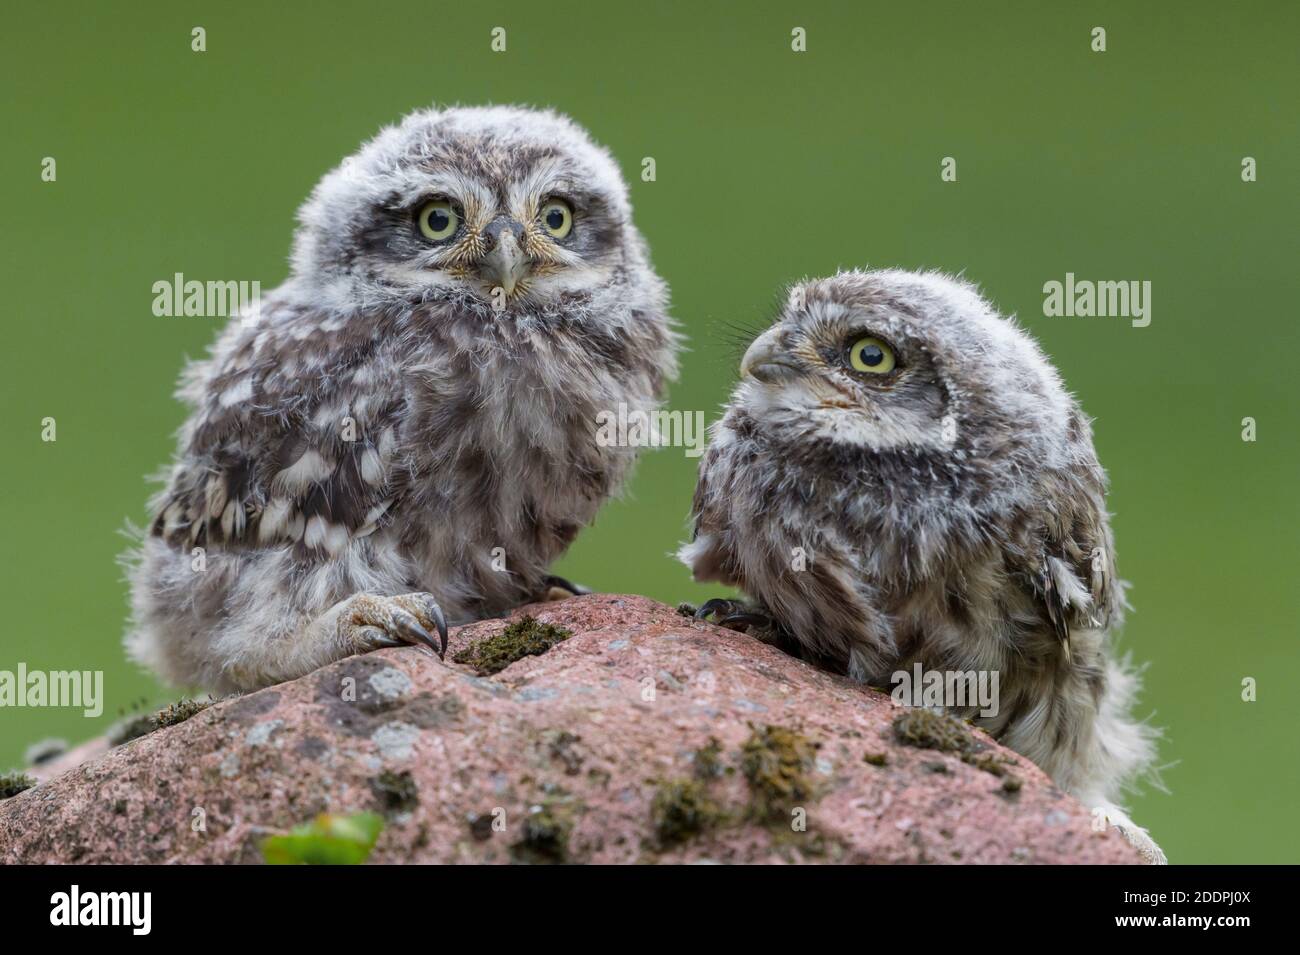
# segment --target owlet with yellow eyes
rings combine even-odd
[[[346,655],[410,642],[445,650],[446,625],[495,615],[544,596],[557,581],[547,571],[628,475],[636,449],[597,444],[597,414],[622,406],[652,414],[674,370],[677,339],[666,313],[667,287],[652,269],[617,164],[578,125],[555,113],[491,107],[420,111],[382,132],[323,179],[301,209],[288,281],[262,299],[259,311],[232,319],[208,357],[187,368],[178,394],[192,406],[166,487],[154,502],[156,518],[130,565],[134,622],[127,639],[129,652],[171,682],[219,691],[246,690],[294,678]]]
[[[1131,716],[1138,676],[1113,650],[1125,603],[1105,503],[1106,477],[1094,450],[1090,422],[1035,342],[966,283],[937,273],[852,271],[795,286],[777,322],[753,342],[743,358],[740,381],[703,457],[693,508],[694,536],[679,554],[698,579],[738,587],[752,599],[749,605],[719,598],[700,607],[701,616],[719,615],[724,625],[753,630],[797,654],[874,686],[898,688],[900,673],[912,682],[914,704],[932,705],[918,690],[936,673],[945,688],[972,687],[975,679],[997,689],[992,707],[955,694],[938,702],[1030,759],[1127,837],[1152,861],[1164,861],[1158,846],[1118,806],[1122,790],[1153,763],[1155,731]]]

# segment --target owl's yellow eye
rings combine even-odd
[[[872,374],[887,374],[895,368],[896,362],[893,350],[885,342],[873,337],[867,337],[855,341],[849,350],[849,361],[852,368],[856,371]]]
[[[553,198],[546,201],[543,205],[539,217],[543,226],[552,237],[559,239],[566,237],[572,229],[572,211],[570,206],[562,200]]]
[[[425,204],[421,209],[417,220],[421,233],[427,238],[434,241],[440,241],[450,238],[456,231],[460,223],[460,219],[452,203],[444,199],[436,199]]]

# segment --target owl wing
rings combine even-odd
[[[157,502],[152,533],[176,545],[236,547],[294,543],[307,550],[337,553],[352,539],[370,534],[385,522],[410,485],[411,477],[396,458],[407,399],[401,377],[383,366],[371,336],[358,337],[351,345],[341,330],[304,311],[285,316],[274,311],[263,320],[275,323],[269,331],[230,329],[218,344],[211,360],[190,367],[180,393],[198,407],[181,438],[181,453],[168,487]]]
[[[729,586],[738,585],[731,568],[735,565],[730,553],[726,488],[731,484],[729,462],[723,452],[716,446],[710,446],[702,459],[697,482],[692,501],[691,518],[691,540],[679,549],[678,558],[691,569],[693,578],[700,582],[717,582]]]
[[[1116,575],[1113,542],[1104,503],[1104,476],[1097,466],[1079,474],[1053,474],[1047,478],[1039,499],[1057,504],[1038,513],[1023,544],[1012,547],[1010,564],[1029,585],[1053,631],[1067,649],[1072,629],[1103,629],[1117,623],[1122,610],[1122,587]]]

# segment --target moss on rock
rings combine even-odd
[[[931,749],[956,755],[965,763],[1004,780],[1004,792],[1015,793],[1020,787],[1020,780],[1008,772],[1007,766],[1016,765],[1012,760],[998,757],[974,737],[966,725],[954,717],[924,709],[918,708],[907,710],[894,718],[892,725],[895,736],[900,743],[926,749]]]
[[[724,813],[708,794],[703,783],[697,779],[679,778],[660,783],[656,790],[651,809],[652,823],[655,835],[663,847],[679,845],[715,826],[724,818]]]
[[[418,789],[410,771],[397,772],[386,770],[370,780],[370,787],[375,794],[381,811],[388,816],[411,811],[419,804]]]
[[[124,718],[109,729],[108,736],[112,745],[117,746],[146,735],[159,729],[176,725],[185,721],[212,705],[213,700],[199,701],[183,698],[156,712]]]
[[[154,715],[157,728],[169,727],[184,722],[212,705],[212,700],[198,701],[192,699],[184,698],[169,705]]]
[[[14,771],[12,772],[0,773],[0,800],[11,798],[28,789],[33,788],[36,784],[35,779],[22,772]]]
[[[526,657],[540,655],[572,636],[570,631],[541,622],[530,616],[526,616],[504,628],[500,633],[476,642],[453,656],[455,662],[472,666],[480,676],[491,675],[500,672],[513,663]]]
[[[554,801],[548,801],[532,807],[523,822],[520,839],[511,846],[511,854],[516,862],[531,864],[556,864],[568,861],[569,838],[572,828],[572,820],[566,807]]]
[[[795,806],[813,797],[814,788],[810,774],[814,764],[817,745],[795,730],[783,726],[768,725],[754,729],[741,748],[741,770],[749,784],[751,796],[750,811],[755,818],[766,821],[784,820]]]
[[[721,760],[722,744],[716,737],[711,737],[706,744],[696,749],[692,755],[692,772],[697,779],[704,780],[712,779],[722,775],[724,770]]]
[[[916,747],[960,754],[970,751],[974,744],[967,727],[960,721],[950,716],[919,708],[905,710],[893,719],[892,726],[896,739],[901,743]]]

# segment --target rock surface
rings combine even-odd
[[[451,658],[523,616],[477,623],[454,630],[446,663],[409,647],[344,660],[293,682],[218,703],[183,721],[111,749],[95,743],[40,771],[41,784],[0,803],[0,863],[259,862],[261,837],[297,825],[322,812],[380,811],[388,820],[370,860],[382,862],[548,862],[1139,863],[1138,854],[1115,832],[1093,832],[1089,813],[1026,760],[970,730],[971,748],[949,752],[904,743],[894,721],[905,714],[888,697],[807,665],[745,635],[715,628],[641,597],[590,595],[524,609],[573,634],[551,648],[485,676]]]

